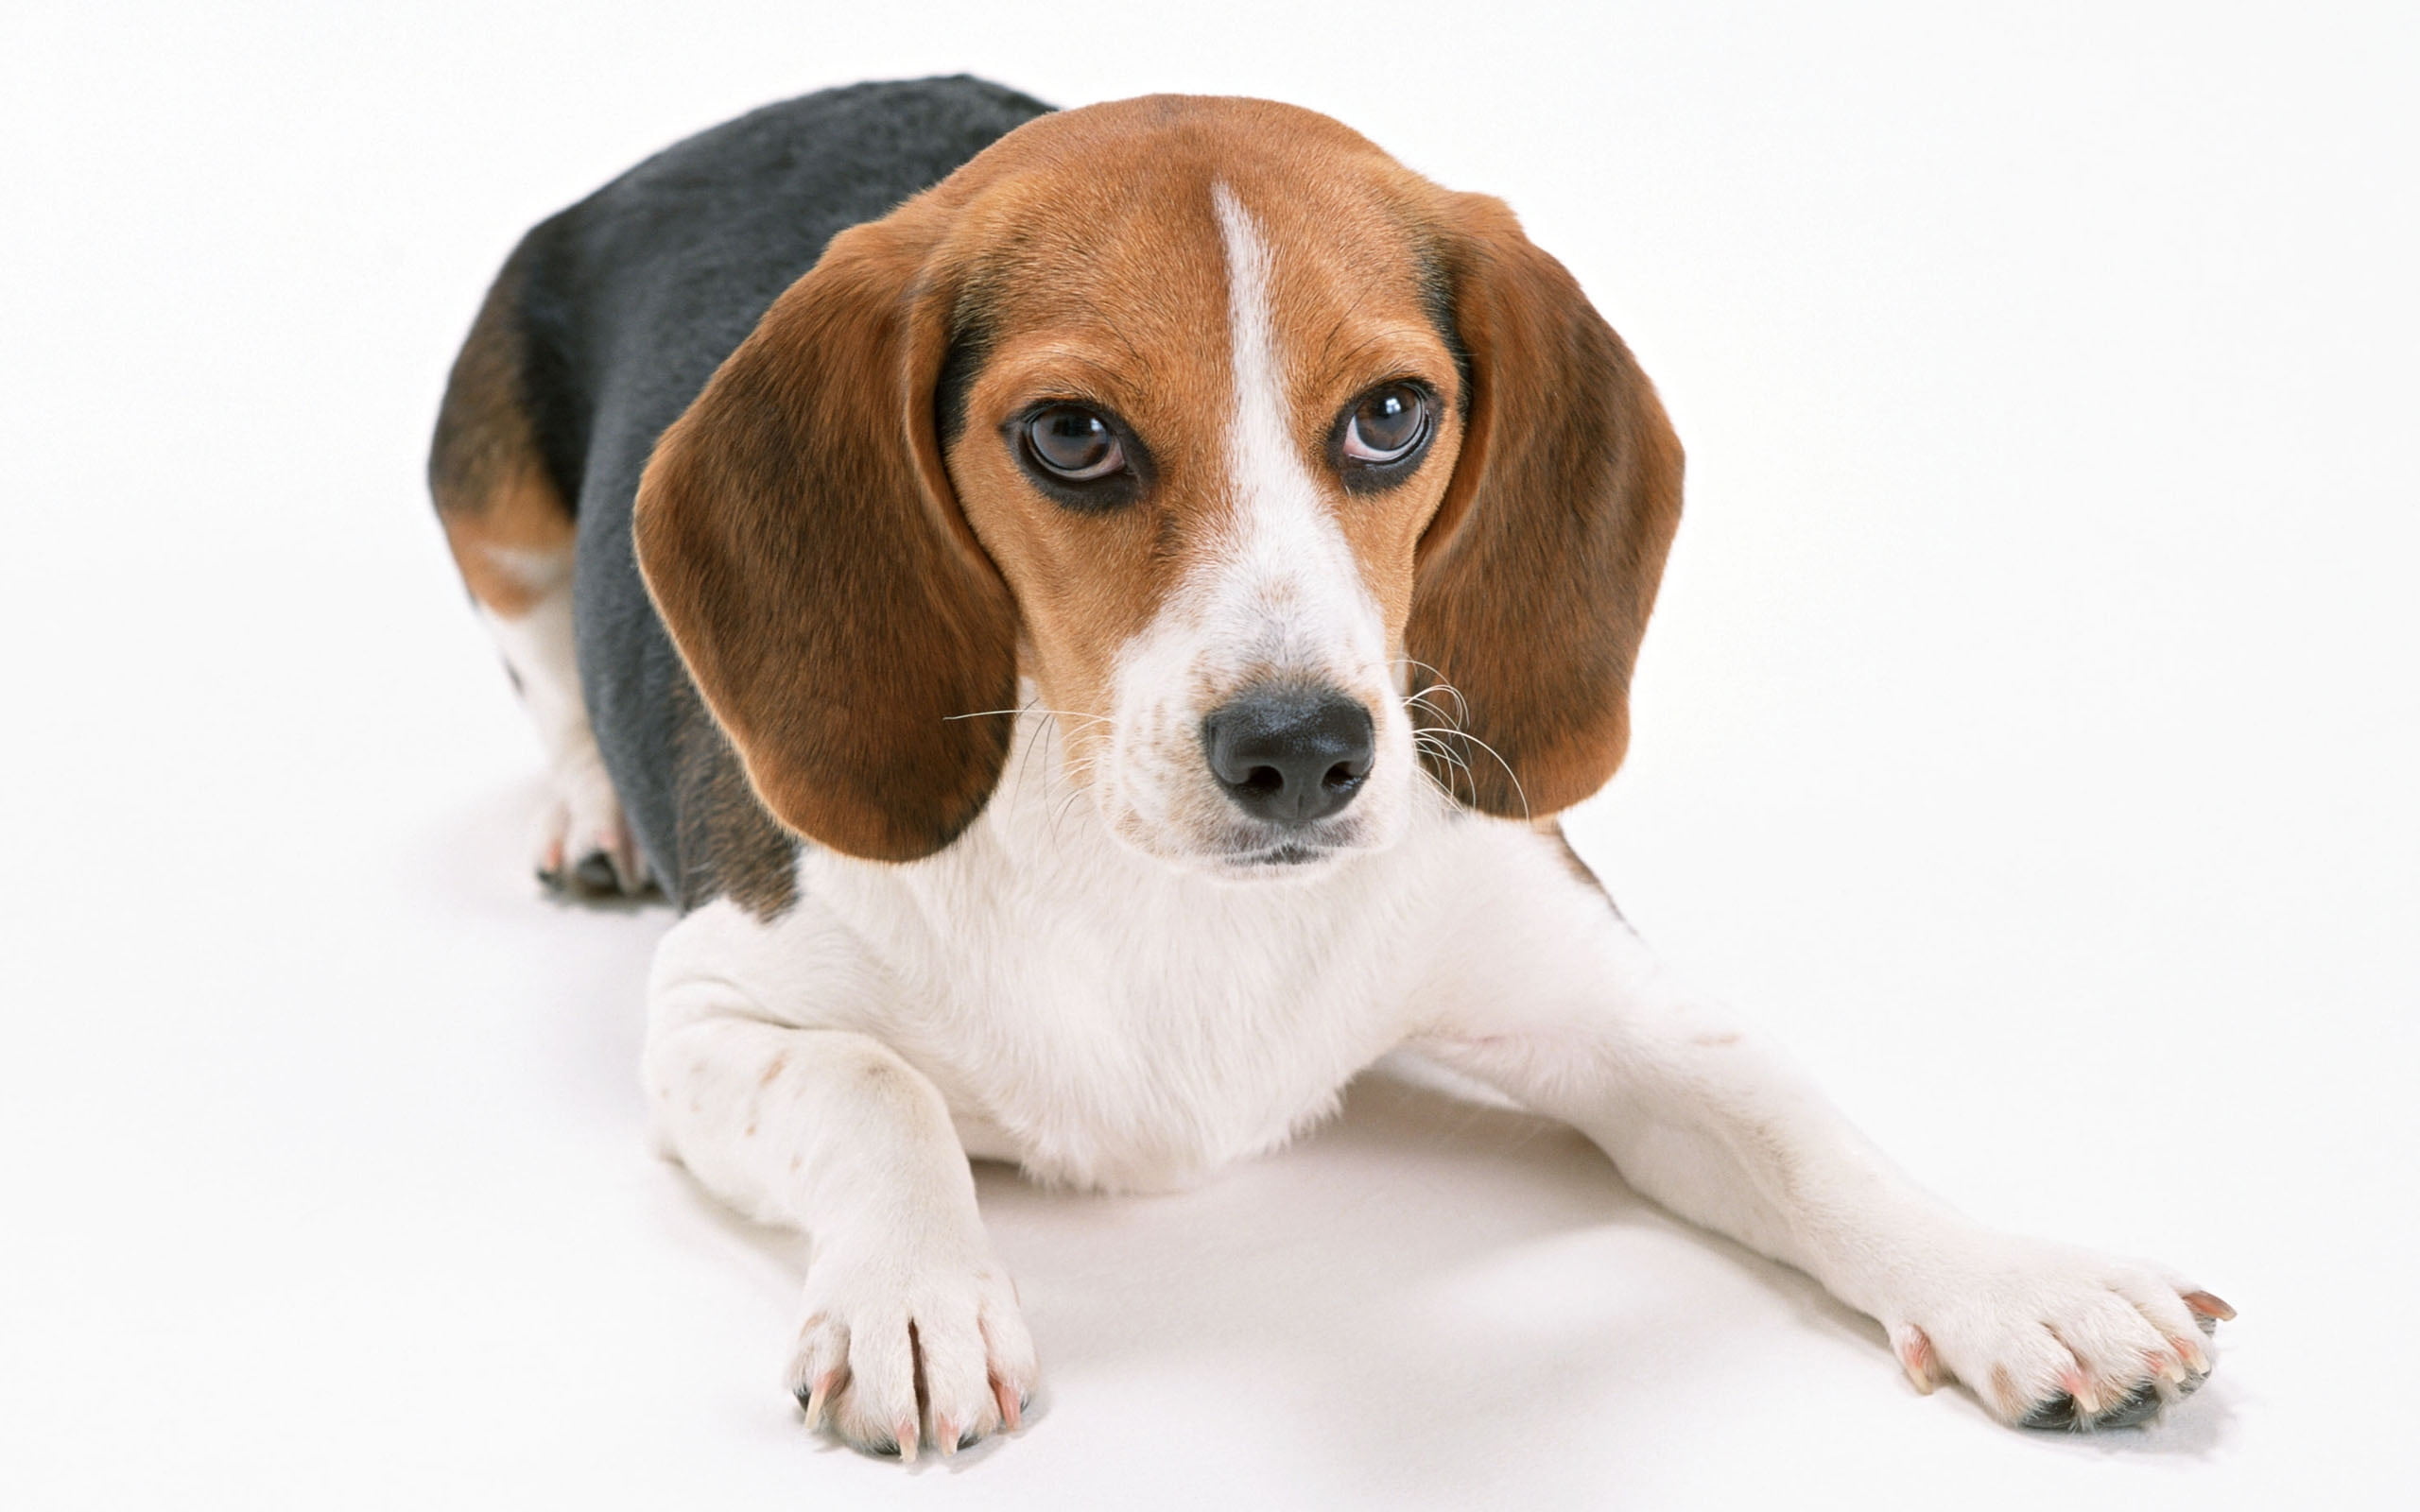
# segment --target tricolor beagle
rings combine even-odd
[[[727,1202],[813,1240],[790,1389],[852,1444],[909,1458],[1015,1426],[1037,1379],[1034,1347],[978,1218],[968,1157],[1011,1160],[1041,1181],[1121,1192],[1172,1187],[1286,1142],[1327,1114],[1355,1073],[1406,1046],[1580,1127],[1643,1194],[1808,1274],[1880,1323],[1919,1390],[1954,1376],[2009,1423],[2088,1427],[2137,1423],[2203,1380],[2222,1302],[2165,1269],[1985,1229],[1910,1184],[1757,1038],[1657,968],[1549,818],[1599,788],[1625,751],[1627,682],[1681,507],[1682,453],[1651,385],[1577,285],[1495,199],[1441,191],[1330,119],[1254,99],[1150,97],[1058,113],[997,86],[956,79],[848,88],[768,108],[672,147],[533,230],[504,266],[454,369],[433,448],[432,483],[450,545],[551,753],[555,785],[537,866],[572,890],[666,889],[683,909],[653,966],[644,1080],[664,1141]]]

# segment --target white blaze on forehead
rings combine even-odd
[[[1253,219],[1227,185],[1212,187],[1227,261],[1234,408],[1227,458],[1235,507],[1227,559],[1222,562],[1217,593],[1227,612],[1252,615],[1262,623],[1229,626],[1253,641],[1255,659],[1341,680],[1383,655],[1377,608],[1362,584],[1353,551],[1308,472],[1294,431],[1270,295],[1272,256]]]
[[[1288,397],[1280,335],[1270,299],[1273,261],[1270,245],[1233,191],[1219,183],[1212,191],[1227,265],[1233,404],[1223,460],[1226,505],[1197,559],[1147,627],[1118,652],[1111,755],[1098,766],[1098,789],[1118,833],[1162,854],[1214,854],[1228,847],[1242,816],[1213,778],[1201,743],[1204,720],[1216,707],[1265,679],[1325,687],[1359,700],[1373,712],[1379,747],[1373,781],[1344,816],[1339,837],[1357,846],[1389,841],[1402,817],[1409,770],[1409,726],[1388,681],[1385,623],[1328,496],[1315,473]]]

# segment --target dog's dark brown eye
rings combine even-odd
[[[1127,465],[1123,448],[1105,419],[1094,411],[1073,404],[1054,404],[1035,413],[1026,423],[1026,441],[1032,457],[1047,472],[1066,480],[1080,482],[1105,478],[1120,472]]]
[[[1407,384],[1392,384],[1364,395],[1353,408],[1341,442],[1341,454],[1348,461],[1376,466],[1399,462],[1412,454],[1426,438],[1429,428],[1429,404],[1423,391]]]

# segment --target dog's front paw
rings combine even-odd
[[[2235,1311],[2217,1297],[2169,1279],[2152,1267],[2077,1249],[2007,1236],[1992,1236],[1962,1248],[1962,1258],[1924,1279],[1895,1315],[1884,1317],[1893,1349],[1912,1383],[1925,1392],[1945,1377],[1960,1380],[2001,1420],[2026,1428],[2090,1430],[2134,1426],[2149,1421],[2167,1404],[2199,1388],[2214,1365],[2206,1336]]]
[[[809,1271],[806,1288],[807,1315],[789,1374],[789,1388],[801,1402],[810,1428],[827,1424],[845,1441],[865,1452],[914,1460],[921,1441],[946,1456],[995,1432],[1018,1428],[1038,1379],[1034,1352],[1011,1282],[990,1258],[941,1258],[896,1247],[889,1252],[835,1253],[819,1259]]]

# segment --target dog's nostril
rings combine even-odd
[[[1374,730],[1369,712],[1358,701],[1329,689],[1277,686],[1250,689],[1205,717],[1202,733],[1205,754],[1215,777],[1236,805],[1257,818],[1287,825],[1307,824],[1342,809],[1363,784],[1374,758]]]

